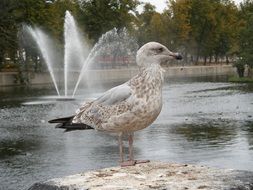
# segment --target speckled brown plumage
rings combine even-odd
[[[161,92],[163,79],[162,70],[159,64],[154,66],[141,70],[139,74],[131,79],[127,82],[122,85],[124,86],[128,86],[131,91],[131,95],[124,100],[115,104],[111,105],[100,103],[96,101],[91,102],[87,102],[78,110],[77,115],[73,118],[73,123],[84,123],[93,127],[98,130],[118,133],[121,132],[130,132],[139,130],[144,128],[154,121],[159,114],[161,110],[162,106],[162,96]]]

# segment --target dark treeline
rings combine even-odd
[[[149,41],[157,41],[167,46],[171,49],[181,51],[184,55],[184,61],[187,63],[196,64],[200,62],[204,64],[224,62],[228,63],[234,60],[238,68],[243,68],[245,64],[251,67],[253,66],[253,0],[246,0],[237,7],[232,0],[168,0],[166,9],[161,13],[156,12],[155,7],[150,4],[143,4],[144,8],[143,12],[139,13],[136,8],[142,3],[138,0],[74,0],[0,0],[0,69],[13,64],[16,68],[26,64],[30,66],[26,63],[28,59],[32,64],[33,69],[38,70],[38,57],[40,56],[34,45],[22,33],[22,25],[26,24],[39,27],[46,31],[58,41],[61,47],[63,43],[63,26],[65,11],[69,9],[76,19],[80,28],[84,31],[91,43],[95,43],[102,34],[115,27],[120,28],[126,27],[131,35],[135,36],[140,46]]]

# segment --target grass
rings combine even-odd
[[[228,80],[229,82],[240,83],[253,83],[253,78],[245,77],[240,77],[242,78],[234,76],[232,78],[231,76]]]

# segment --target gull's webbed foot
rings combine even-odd
[[[151,161],[149,160],[127,160],[129,161],[121,162],[121,167],[134,166],[137,164],[149,163]]]
[[[151,161],[149,160],[135,160],[136,165],[137,164],[148,163]]]
[[[135,160],[128,160],[130,161],[121,162],[121,167],[134,166],[135,166],[136,162]]]

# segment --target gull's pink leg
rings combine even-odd
[[[129,160],[132,161],[134,160],[133,155],[133,133],[130,133],[129,136],[128,141],[129,139]]]
[[[133,163],[138,164],[150,162],[149,160],[134,160],[133,153],[133,139],[134,133],[130,133],[129,136],[129,157],[130,161],[135,162]]]
[[[120,133],[118,138],[119,148],[120,158],[120,162],[123,163],[124,161],[123,148],[122,135],[124,134]]]
[[[129,140],[129,160],[121,163],[121,167],[131,166],[135,166],[133,165],[138,164],[150,162],[149,160],[134,160],[133,151],[133,133],[129,133],[128,142]]]
[[[131,134],[133,133],[129,134],[128,141],[129,139],[129,160],[121,163],[121,167],[132,166],[133,166],[137,163],[135,162],[137,161],[133,160],[133,134]]]

